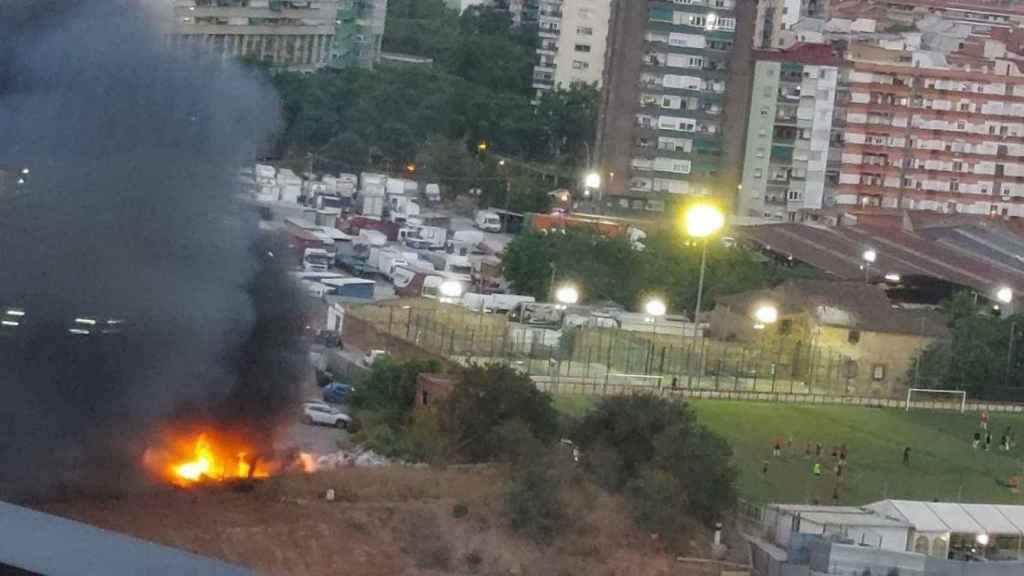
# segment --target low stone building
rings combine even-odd
[[[902,307],[890,301],[883,288],[865,283],[815,280],[794,280],[770,290],[752,291],[717,298],[717,304],[711,315],[710,332],[715,339],[750,343],[769,348],[781,342],[808,344],[814,349],[843,359],[836,365],[851,394],[870,395],[894,395],[902,392],[902,385],[919,351],[937,339],[949,336],[946,320],[939,312],[929,309]],[[770,307],[777,311],[775,322],[767,323],[757,319],[757,310]]]

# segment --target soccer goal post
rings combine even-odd
[[[905,404],[905,411],[911,410],[912,402],[925,403],[929,402],[934,403],[924,407],[938,408],[958,406],[961,413],[965,412],[966,408],[966,392],[961,390],[923,389],[925,388],[909,388],[907,394]]]

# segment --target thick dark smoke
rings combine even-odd
[[[0,199],[0,316],[9,323],[0,327],[0,498],[68,486],[102,486],[132,478],[140,451],[154,427],[183,417],[221,419],[267,432],[294,395],[302,356],[300,300],[258,233],[254,218],[235,201],[237,169],[258,154],[278,125],[278,102],[267,82],[242,67],[173,50],[137,0],[0,0],[0,168],[12,173],[28,167],[25,185],[7,187]],[[6,309],[24,310],[24,316],[10,316]]]

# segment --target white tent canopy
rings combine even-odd
[[[903,520],[912,525],[916,532],[934,533],[938,532],[972,534],[1009,535],[1024,535],[1024,506],[1010,505],[969,504],[942,502],[926,502],[899,500],[885,500],[867,505],[865,508],[886,516]]]

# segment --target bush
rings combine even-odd
[[[502,438],[510,432],[504,425],[514,420],[522,422],[531,437],[543,444],[549,444],[558,437],[559,423],[558,414],[553,406],[549,395],[538,390],[528,377],[506,366],[492,365],[487,367],[473,366],[464,369],[451,395],[442,403],[440,412],[442,432],[463,460],[474,462],[486,462],[508,455],[508,447]]]
[[[383,358],[374,363],[365,381],[355,388],[348,399],[349,404],[357,410],[375,412],[377,420],[385,422],[396,428],[404,425],[414,406],[418,375],[422,372],[438,372],[441,366],[435,361],[428,362],[414,361],[400,363],[388,358]]]
[[[560,496],[560,481],[543,462],[538,462],[519,470],[508,484],[506,495],[506,512],[512,529],[539,544],[548,542],[569,523],[569,518]]]
[[[574,440],[587,456],[588,466],[599,483],[609,489],[620,491],[630,479],[637,476],[639,468],[652,460],[655,452],[654,440],[663,431],[673,426],[686,424],[695,418],[687,408],[652,396],[636,395],[611,397],[602,400],[597,407],[580,421],[573,436]]]
[[[626,486],[626,494],[627,502],[638,526],[647,531],[670,537],[678,537],[686,531],[687,507],[687,498],[686,491],[679,479],[667,472],[654,468],[644,470]]]
[[[581,420],[574,433],[574,438],[585,454],[586,466],[598,483],[612,490],[625,490],[633,515],[640,526],[672,538],[680,536],[685,527],[681,520],[691,516],[709,526],[734,506],[737,496],[736,484],[737,472],[732,463],[732,450],[727,442],[697,423],[693,412],[684,406],[651,396],[610,397],[602,401],[596,409]]]

